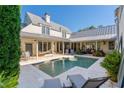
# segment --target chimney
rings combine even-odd
[[[45,12],[44,18],[45,16],[45,21],[48,23],[50,23],[50,17],[47,12],[46,14]]]

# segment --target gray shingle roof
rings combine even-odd
[[[46,22],[43,17],[38,16],[29,12],[27,12],[27,14],[30,19],[32,23],[32,24],[37,25],[38,25],[42,24],[51,26],[52,28],[58,31],[59,31],[61,27],[62,30],[66,30],[68,33],[72,33],[71,32],[68,28],[64,26],[59,24],[52,21],[49,23]]]
[[[29,12],[27,12],[28,17],[29,17],[32,22],[32,24],[35,24],[44,23],[44,20],[40,17],[36,15]]]
[[[89,37],[96,36],[105,35],[116,34],[116,26],[114,25],[109,25],[111,26],[107,26],[94,29],[84,31],[78,32],[76,32],[72,33],[70,38],[74,38],[85,37]]]

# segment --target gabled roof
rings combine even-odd
[[[51,27],[52,27],[52,29],[59,31],[61,27],[62,30],[66,30],[68,33],[72,33],[71,32],[68,28],[64,26],[59,24],[52,21],[49,22],[51,23],[47,23],[44,19],[45,18],[41,17],[29,12],[27,12],[27,15],[30,19],[32,23],[32,24],[40,26],[40,24],[47,25]]]

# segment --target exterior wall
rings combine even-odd
[[[71,34],[67,33],[66,36],[66,38],[70,38]]]
[[[37,34],[42,34],[42,29],[41,31],[42,28],[41,27],[30,24],[31,25],[29,25],[22,29],[23,32],[25,32]]]
[[[124,40],[124,8],[122,12],[122,13],[120,17],[121,17],[119,23],[119,41],[121,38],[122,37],[123,42]],[[124,43],[122,43],[122,46],[124,50]]]
[[[113,51],[109,49],[109,42],[111,41],[106,40],[108,41],[101,41],[100,44],[100,49],[102,49],[105,53],[109,53]],[[115,42],[115,41],[114,40],[114,42]],[[115,45],[114,46],[115,48]]]
[[[62,37],[62,32],[56,31],[54,30],[50,30],[50,36]]]
[[[21,38],[21,51],[26,51],[25,44],[28,43],[32,44],[32,48],[33,56],[36,56],[36,43],[34,39]]]
[[[105,53],[109,52],[109,45],[108,41],[100,41],[100,49],[102,49]]]
[[[42,26],[40,27],[41,26],[37,26],[30,24],[21,30],[24,32],[25,32],[37,34],[42,34]],[[58,31],[57,31],[50,29],[50,36],[54,36],[62,38],[62,32]],[[65,38],[69,38],[70,36],[71,35],[67,33],[66,35],[67,37]]]
[[[119,11],[116,11],[118,15],[117,14],[117,18],[118,32],[118,38],[119,38],[118,43],[119,45],[118,44],[119,48],[118,46],[119,49],[118,49],[122,54],[122,58],[119,71],[118,78],[118,86],[120,87],[124,87],[124,6],[120,6],[118,10]],[[122,41],[121,39],[122,37]],[[121,47],[122,45],[122,49]]]

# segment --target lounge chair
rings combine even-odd
[[[44,82],[43,88],[62,88],[63,87],[60,81],[61,80],[57,78],[55,79],[46,79]]]
[[[102,77],[90,79],[87,80],[83,78],[85,77],[83,77],[79,74],[76,75],[68,75],[67,77],[70,81],[72,83],[72,87],[75,88],[99,88],[103,83],[107,81],[110,77]]]

